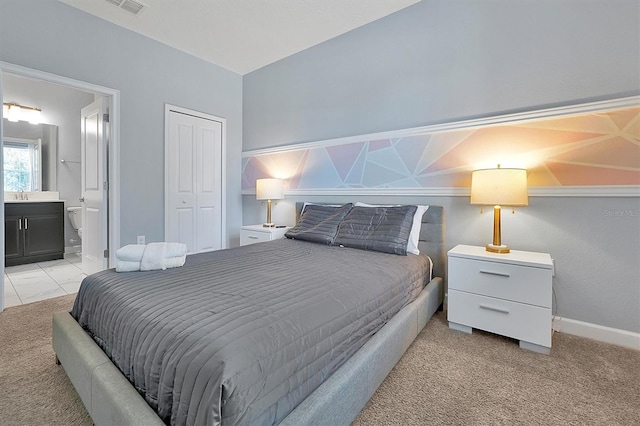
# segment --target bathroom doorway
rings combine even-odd
[[[109,247],[119,247],[119,224],[117,212],[119,208],[118,177],[119,92],[114,90],[1,62],[0,75],[2,79],[0,94],[4,102],[32,104],[42,110],[43,123],[65,122],[57,126],[58,140],[57,151],[49,150],[48,155],[53,157],[58,174],[56,183],[42,188],[46,192],[58,193],[60,199],[64,200],[65,259],[35,264],[19,265],[13,269],[4,267],[4,245],[2,249],[2,269],[4,277],[0,294],[0,310],[7,306],[54,297],[76,291],[82,278],[96,269],[84,272],[81,265],[82,237],[88,237],[83,230],[82,221],[75,220],[73,226],[71,220],[74,214],[66,209],[82,206],[82,159],[80,141],[80,109],[98,99],[104,99],[109,115],[105,128],[109,138],[108,156],[104,157],[105,164],[109,165],[105,170],[105,178],[99,180],[107,203],[102,225],[106,232],[101,241],[91,242],[94,254],[99,251],[103,270],[113,262],[114,250],[108,251]],[[16,94],[15,87],[18,80],[27,86],[24,94]],[[40,282],[26,292],[24,286],[29,282]],[[72,138],[78,143],[67,146],[63,143]],[[0,126],[0,136],[4,136],[5,126]],[[60,112],[55,109],[72,109],[72,111]],[[55,195],[42,193],[33,197]],[[6,202],[4,191],[2,201]],[[76,135],[69,136],[73,130]],[[2,166],[4,175],[4,162]]]

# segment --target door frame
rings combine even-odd
[[[108,240],[109,251],[108,266],[115,265],[115,249],[120,246],[120,174],[119,162],[120,140],[120,91],[118,90],[42,71],[29,68],[6,62],[0,61],[0,98],[3,98],[2,76],[7,73],[60,85],[87,92],[98,94],[107,98],[109,113],[109,129],[108,166],[109,185],[108,194],[109,205],[108,212]],[[3,243],[0,247],[0,274],[4,275],[4,246]],[[0,283],[0,313],[4,308],[4,279]],[[0,110],[0,140],[3,136],[2,118],[2,110]],[[3,165],[2,150],[0,150],[0,171],[3,171]],[[4,192],[0,191],[0,203],[4,206]],[[4,207],[0,212],[0,221],[4,224]],[[4,189],[3,173],[0,173],[0,184]],[[4,225],[0,229],[0,235],[4,242]]]
[[[226,119],[206,113],[165,103],[165,115],[164,119],[165,123],[165,154],[165,171],[164,175],[165,179],[165,222],[164,231],[165,239],[169,232],[169,172],[168,174],[169,164],[168,154],[169,148],[169,116],[170,112],[175,112],[192,116],[199,118],[220,122],[222,126],[221,155],[221,178],[220,182],[221,188],[221,222],[220,226],[221,244],[221,249],[228,248],[227,238],[226,215]]]

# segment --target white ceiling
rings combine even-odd
[[[242,75],[383,17],[416,3],[421,0],[179,0],[139,0],[147,6],[138,14],[134,15],[104,0],[59,0],[65,3],[118,25],[151,38]]]

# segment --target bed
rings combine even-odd
[[[190,256],[184,267],[150,274],[118,274],[108,270],[88,277],[80,289],[73,313],[57,313],[53,320],[53,345],[56,355],[79,394],[95,424],[164,424],[163,420],[181,423],[238,424],[348,424],[352,421],[442,302],[444,262],[442,207],[431,206],[422,217],[418,248],[432,260],[432,279],[424,286],[390,290],[392,286],[380,287],[379,291],[394,295],[377,305],[373,312],[362,314],[371,324],[353,315],[362,308],[351,296],[327,304],[326,295],[341,293],[341,286],[324,289],[311,280],[329,264],[334,264],[337,276],[345,275],[340,265],[372,263],[380,265],[373,275],[380,275],[395,263],[408,270],[418,256],[397,256],[297,240],[281,240],[217,252]],[[164,382],[184,383],[167,373],[155,371],[151,361],[169,351],[178,361],[171,371],[180,370],[180,362],[188,366],[209,349],[209,344],[192,351],[185,349],[199,344],[190,328],[178,329],[178,338],[164,338],[166,330],[156,325],[155,318],[161,311],[176,315],[174,325],[208,321],[211,316],[225,317],[226,323],[208,326],[223,339],[244,326],[248,331],[250,345],[231,339],[221,346],[228,350],[223,362],[233,374],[222,385],[212,380],[203,382],[194,376],[190,384],[176,390],[163,387]],[[317,333],[317,321],[304,326],[302,316],[317,317],[312,307],[322,305],[326,310],[337,309],[352,302],[356,305],[339,315],[343,337],[332,330],[319,341],[337,342],[327,351],[326,345],[304,350],[305,355],[291,355],[285,349],[298,343],[286,341],[288,333],[271,335],[271,330],[280,328],[276,306],[287,305],[289,293],[302,293],[302,304],[286,315],[288,322],[305,336]],[[270,354],[276,351],[287,353],[287,365],[311,355],[313,368],[306,366],[272,379],[266,375],[263,382],[250,383],[244,388],[237,384],[264,371],[282,371],[272,359],[256,361],[251,354],[261,346]],[[224,276],[224,268],[233,269],[234,262],[246,262],[242,255],[254,260],[234,286],[220,287],[212,300],[196,288],[203,274]],[[177,413],[197,404],[187,396],[183,405],[179,389],[187,389],[188,393],[199,388],[223,389],[211,398],[225,402],[225,414],[206,408],[182,415],[168,414],[161,401],[165,400]],[[234,311],[247,307],[252,323],[238,325],[217,301],[225,298],[238,299],[240,304]],[[262,300],[263,293],[252,280],[251,270],[260,270],[260,284],[275,287],[276,299]],[[136,376],[143,370],[151,372],[149,377],[163,377],[143,390]],[[327,366],[316,367],[318,355],[331,352]],[[107,340],[126,341],[128,332],[130,341],[115,350],[107,344]],[[152,329],[151,335],[159,338],[137,336],[138,329]],[[188,305],[188,311],[173,311],[172,304]],[[359,293],[376,293],[375,287],[360,287]],[[184,284],[161,286],[160,281],[180,282]],[[234,354],[249,354],[245,365],[240,360],[243,356],[228,356]],[[146,305],[149,298],[160,299],[150,308]],[[354,286],[361,280],[371,281],[369,276],[354,279]],[[152,318],[145,323],[137,326],[138,318]],[[305,263],[312,267],[305,273],[299,270]],[[120,301],[126,299],[131,306],[122,309]],[[112,336],[119,327],[123,328],[122,335]],[[406,305],[407,293],[412,293],[412,301]],[[221,348],[213,348],[213,354],[223,353]],[[310,287],[302,286],[301,281],[311,281]],[[251,367],[258,371],[243,376]],[[279,394],[269,390],[285,387]],[[137,320],[127,324],[127,315]],[[141,366],[135,373],[135,359]],[[291,269],[282,277],[282,269]],[[272,283],[264,278],[273,275]],[[257,327],[261,322],[270,326]],[[418,281],[410,277],[404,281]],[[130,342],[136,342],[135,351]]]

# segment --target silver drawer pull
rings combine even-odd
[[[506,273],[490,271],[480,270],[480,273],[485,274],[493,275],[498,276],[506,277],[510,277],[510,274]]]
[[[257,239],[260,237],[254,236],[249,235],[248,238],[251,239]]]
[[[494,307],[486,305],[480,305],[479,304],[480,308],[497,312],[507,314],[511,313],[509,311],[509,310]]]

